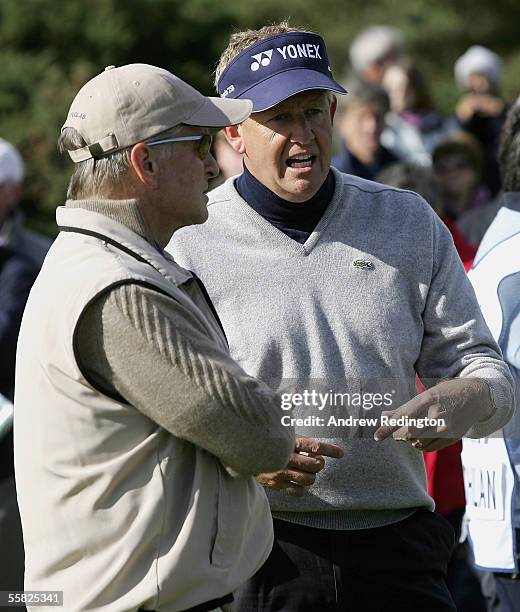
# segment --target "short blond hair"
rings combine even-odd
[[[228,45],[220,57],[219,61],[215,70],[215,87],[218,93],[218,83],[222,74],[230,62],[243,51],[254,44],[258,42],[280,34],[291,32],[306,32],[315,33],[307,29],[292,27],[286,20],[279,23],[265,26],[257,30],[247,30],[233,33],[230,38]]]

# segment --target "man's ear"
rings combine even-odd
[[[130,156],[131,165],[137,178],[142,185],[153,190],[158,189],[159,185],[159,167],[157,161],[151,153],[150,148],[143,143],[139,143],[133,146]]]
[[[241,154],[245,154],[245,146],[242,135],[242,128],[241,124],[225,127],[224,129],[224,133],[229,144],[237,153]]]

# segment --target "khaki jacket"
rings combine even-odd
[[[80,209],[58,208],[57,219],[62,231],[49,253],[29,299],[19,339],[15,407],[15,458],[18,493],[26,552],[26,590],[64,590],[64,609],[70,612],[78,610],[127,611],[141,608],[176,612],[228,594],[258,570],[272,547],[272,523],[265,493],[253,478],[233,478],[213,455],[196,446],[174,436],[120,398],[103,395],[89,383],[78,366],[75,341],[76,328],[88,303],[113,286],[131,281],[153,287],[192,308],[194,319],[220,347],[227,350],[225,338],[210,310],[196,307],[179,286],[192,276],[128,228],[97,213]]]

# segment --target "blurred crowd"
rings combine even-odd
[[[339,169],[371,179],[418,191],[435,207],[453,233],[457,248],[465,261],[469,261],[498,208],[497,197],[501,188],[497,159],[499,136],[509,106],[500,94],[502,61],[492,50],[479,45],[472,46],[455,61],[453,72],[460,96],[452,115],[445,115],[435,108],[427,77],[406,54],[402,37],[396,29],[381,26],[367,29],[353,41],[350,52],[352,72],[348,82],[351,90],[338,122],[342,142],[340,155],[335,160]],[[401,178],[409,165],[427,168],[427,172],[418,171],[423,178],[422,184],[407,185]]]
[[[501,59],[495,52],[481,45],[470,46],[454,63],[452,70],[460,95],[452,114],[446,115],[435,107],[428,78],[409,55],[401,32],[389,26],[372,26],[360,33],[350,45],[350,63],[344,82],[349,95],[339,96],[335,124],[337,149],[332,164],[342,172],[420,193],[435,210],[449,229],[466,270],[470,269],[482,238],[501,206],[501,178],[497,157],[501,132],[510,104],[501,94]],[[16,342],[26,300],[51,241],[29,230],[19,206],[23,190],[24,164],[19,153],[11,144],[0,138],[0,353],[3,359],[0,374],[0,540],[11,552],[2,556],[0,571],[0,589],[23,589],[23,550],[17,513],[9,411],[14,394]],[[460,610],[476,611],[493,608],[493,590],[489,575],[472,568],[470,548],[464,543],[464,487],[459,444],[442,451],[425,454],[430,494],[436,499],[437,509],[452,523],[461,541],[454,553],[449,577],[453,595]],[[213,151],[222,171],[215,184],[242,172],[242,158],[230,148],[222,134],[217,134]]]

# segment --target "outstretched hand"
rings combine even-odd
[[[379,442],[391,436],[396,440],[407,442],[419,450],[430,451],[438,450],[457,442],[476,422],[484,420],[491,415],[493,404],[489,388],[486,383],[476,378],[460,378],[442,382],[418,395],[395,410],[383,414],[397,421],[400,417],[409,417],[410,425],[390,424],[381,426],[374,434],[375,440]],[[420,419],[429,418],[433,423],[425,426],[419,426]]]

